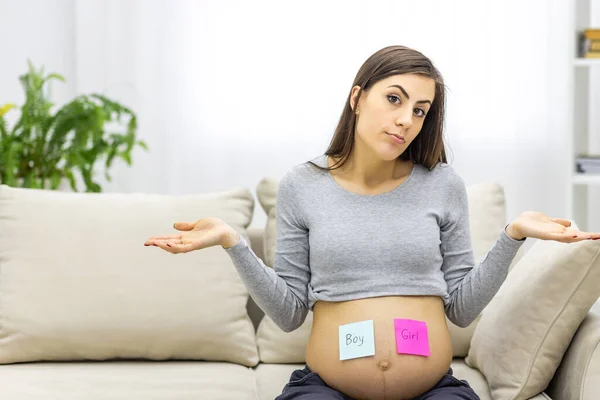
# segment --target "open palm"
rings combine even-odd
[[[595,240],[600,239],[600,233],[596,232],[584,232],[574,228],[569,220],[549,217],[542,213],[533,211],[529,211],[520,215],[515,222],[518,227],[519,234],[523,237],[530,237],[545,240],[551,240],[568,243],[591,239]]]
[[[209,217],[201,219],[193,223],[185,222],[177,222],[172,226],[177,230],[182,231],[182,233],[163,236],[155,236],[148,238],[144,244],[146,246],[155,246],[171,253],[185,253],[221,244],[221,240],[224,234],[227,230],[228,225],[218,218]]]

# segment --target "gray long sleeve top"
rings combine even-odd
[[[317,301],[336,302],[370,297],[402,295],[425,295],[442,297],[448,319],[460,326],[467,326],[474,320],[497,292],[507,275],[509,266],[523,242],[511,238],[503,231],[494,245],[480,263],[475,264],[471,241],[466,188],[463,180],[448,164],[439,164],[431,171],[417,163],[403,183],[391,191],[376,195],[362,195],[350,192],[339,185],[328,172],[306,163],[293,167],[280,181],[276,205],[276,250],[273,268],[269,268],[255,255],[244,238],[232,247],[226,249],[250,294],[258,305],[282,330],[289,332],[299,327]],[[326,166],[326,155],[312,160],[317,165]]]

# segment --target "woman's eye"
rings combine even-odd
[[[400,98],[397,96],[393,95],[389,95],[387,96],[389,101],[393,104],[398,104],[400,102]],[[396,102],[392,101],[392,99],[395,99],[399,101]]]
[[[399,104],[401,103],[401,99],[398,96],[394,95],[388,95],[387,97],[391,104]],[[423,109],[417,108],[415,110],[415,114],[419,117],[425,117],[426,113]]]

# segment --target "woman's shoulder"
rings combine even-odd
[[[417,165],[421,169],[423,177],[433,185],[439,188],[443,188],[452,192],[460,190],[465,187],[465,181],[452,165],[447,163],[440,162],[430,169],[422,165]]]
[[[322,178],[327,171],[319,168],[319,167],[324,168],[327,164],[326,157],[324,154],[319,156],[298,164],[293,165],[283,176],[279,183],[280,187],[289,188],[308,185],[315,182],[320,178]]]

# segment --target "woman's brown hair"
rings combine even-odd
[[[445,109],[445,86],[441,75],[428,58],[416,50],[403,46],[396,45],[383,48],[370,56],[363,64],[359,70],[352,85],[361,87],[356,97],[359,99],[363,91],[367,92],[375,83],[392,75],[413,73],[432,78],[435,82],[435,97],[420,132],[399,158],[403,160],[412,160],[415,164],[420,164],[431,170],[440,162],[447,162],[443,138],[443,129]],[[342,167],[347,161],[352,151],[354,143],[356,123],[356,116],[351,107],[349,94],[334,134],[325,154],[339,160],[331,167],[323,168],[313,163],[316,167],[326,170],[332,170]]]

